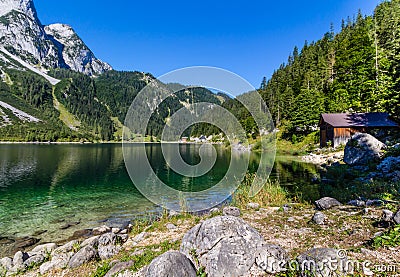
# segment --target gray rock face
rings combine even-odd
[[[240,211],[237,207],[227,206],[229,207],[224,207],[223,210],[223,215],[226,216],[232,216],[239,217],[240,215]]]
[[[1,46],[6,48],[10,52],[32,65],[38,64],[44,68],[54,68],[56,67],[67,68],[90,75],[99,74],[112,69],[108,64],[98,60],[90,50],[70,27],[64,24],[53,24],[45,27],[41,24],[32,0],[0,0],[0,38]]]
[[[318,225],[323,225],[325,223],[326,217],[322,212],[317,212],[313,215],[312,220],[313,222]]]
[[[270,244],[264,244],[261,249],[256,259],[256,265],[261,269],[268,273],[274,274],[275,273],[281,272],[286,270],[286,265],[289,259],[287,252],[281,247],[276,245]]]
[[[336,206],[340,206],[341,204],[339,201],[333,198],[329,197],[325,197],[320,199],[316,201],[315,200],[315,204],[317,208],[317,209],[322,210],[326,210]]]
[[[303,276],[316,276],[321,277],[340,276],[340,275],[352,270],[348,268],[347,258],[345,252],[330,248],[313,248],[298,256],[297,261],[299,265],[299,269]]]
[[[169,251],[154,259],[150,264],[146,272],[145,277],[157,277],[161,276],[172,277],[196,277],[196,270],[194,266],[190,260],[186,256],[181,253],[177,251]]]
[[[240,276],[247,273],[253,265],[264,242],[260,234],[243,220],[239,218],[231,216],[219,216],[207,220],[197,225],[187,232],[182,240],[181,251],[183,253],[193,261],[197,267],[204,266],[206,273],[210,276]],[[197,260],[200,264],[196,264]]]
[[[118,239],[121,239],[116,234],[112,233],[107,233],[99,237],[98,242],[98,254],[100,258],[100,259],[105,260],[103,259],[108,259],[116,255],[120,251],[121,247],[116,245]]]
[[[126,262],[117,262],[107,273],[104,277],[111,277],[116,275],[116,274],[129,268],[134,264],[134,261],[130,261]]]
[[[400,224],[400,208],[396,213],[393,218],[393,220],[395,223],[396,224]]]
[[[374,137],[368,134],[364,133],[358,133],[353,135],[346,145],[344,152],[344,162],[350,165],[366,165],[372,162],[379,160],[383,155],[382,150],[387,146],[381,142]]]
[[[377,167],[377,170],[381,172],[381,175],[387,179],[388,179],[394,182],[399,182],[400,180],[400,156],[398,157],[388,157],[383,160]]]
[[[76,253],[70,260],[68,264],[68,265],[70,268],[74,268],[78,267],[83,264],[91,261],[95,259],[98,255],[97,251],[92,247],[90,246],[85,246]]]

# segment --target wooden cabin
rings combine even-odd
[[[347,142],[355,133],[360,132],[368,133],[370,130],[398,128],[399,126],[396,122],[391,119],[388,113],[383,113],[376,112],[372,113],[354,113],[350,114],[344,113],[326,114],[322,114],[319,121],[320,133],[320,146],[323,147],[327,146],[328,142],[331,141],[331,146],[336,147],[342,144],[346,144]]]

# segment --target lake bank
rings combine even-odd
[[[379,265],[399,266],[400,255],[400,246],[395,246],[388,248],[373,243],[383,232],[388,231],[388,227],[376,225],[377,222],[382,222],[383,211],[381,207],[371,206],[367,208],[343,205],[323,211],[325,219],[317,224],[313,221],[316,211],[313,206],[301,204],[290,204],[281,206],[274,206],[244,207],[240,210],[240,217],[259,232],[265,242],[271,244],[278,245],[287,251],[289,259],[293,260],[301,254],[313,248],[327,248],[345,251],[347,259],[363,262],[369,262],[370,271],[379,272]],[[95,256],[76,267],[71,265],[68,259],[66,268],[49,267],[57,251],[52,250],[49,260],[45,266],[38,264],[28,269],[26,273],[21,273],[17,276],[35,276],[41,272],[46,276],[63,276],[67,277],[84,276],[112,276],[106,274],[110,272],[119,276],[145,276],[146,268],[154,258],[169,250],[180,250],[183,236],[195,225],[220,216],[224,213],[221,209],[213,213],[197,216],[187,214],[165,215],[149,225],[145,223],[134,225],[129,233],[128,238],[124,237],[123,242],[114,246],[119,250],[109,257],[103,256],[97,262]],[[75,250],[69,245],[72,255],[76,254],[87,245],[100,237],[83,238],[73,243]],[[257,272],[261,275],[255,274],[251,276],[264,276],[263,270]],[[356,272],[363,274],[363,269],[359,268]],[[298,275],[292,271],[293,277]]]

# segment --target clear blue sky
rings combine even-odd
[[[234,72],[245,78],[254,86],[258,88],[263,76],[270,77],[275,69],[286,60],[296,44],[300,49],[306,40],[311,41],[320,39],[330,28],[330,23],[334,23],[335,31],[339,31],[342,18],[353,17],[359,9],[365,14],[370,15],[381,0],[346,0],[290,1],[221,1],[217,0],[185,1],[131,1],[76,0],[60,1],[34,0],[42,24],[63,23],[70,24],[93,51],[97,57],[109,63],[117,70],[150,72],[156,77],[181,67],[201,65],[220,67]]]

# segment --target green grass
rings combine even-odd
[[[383,234],[373,239],[372,244],[373,248],[388,247],[396,247],[400,245],[400,225],[396,225],[398,226],[395,226],[391,229],[387,231]]]
[[[59,119],[66,125],[70,128],[77,130],[81,125],[81,122],[72,114],[66,109],[64,105],[60,103],[56,97],[54,90],[53,88],[53,94],[52,92],[53,98],[53,102],[55,109],[57,109],[58,110],[60,114]]]
[[[107,273],[111,268],[111,267],[109,262],[105,262],[100,266],[96,269],[96,271],[90,276],[93,277],[102,277],[106,275]]]
[[[233,195],[232,204],[239,208],[245,208],[247,204],[251,202],[255,202],[263,206],[278,206],[284,204],[288,202],[288,192],[283,188],[279,184],[279,183],[268,180],[261,189],[255,196],[251,197],[249,195],[250,190],[253,180],[257,177],[253,174],[248,173],[242,183]]]

